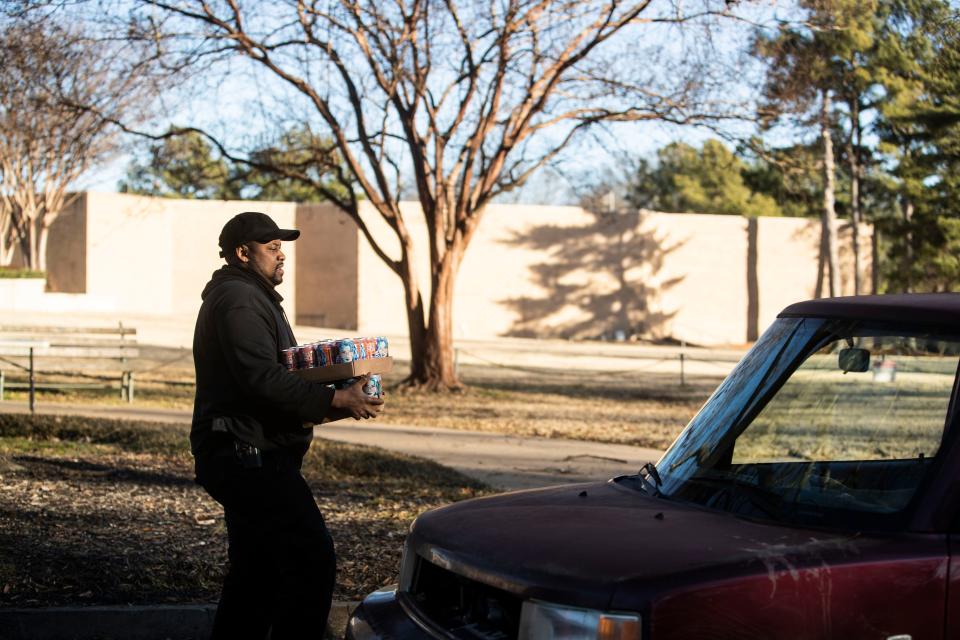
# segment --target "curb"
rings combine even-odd
[[[206,640],[210,635],[217,604],[195,604],[189,605],[109,606],[31,608],[0,608],[0,637],[4,640]],[[359,603],[351,601],[336,601],[332,604],[326,637],[342,639],[349,615]]]

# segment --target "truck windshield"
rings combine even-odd
[[[691,502],[745,516],[810,526],[884,530],[897,527],[936,458],[942,438],[960,356],[960,340],[954,337],[904,332],[852,320],[778,319],[715,392],[656,466],[663,481],[660,491],[663,497]]]

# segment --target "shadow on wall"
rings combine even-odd
[[[542,297],[524,296],[499,301],[514,312],[517,318],[506,336],[577,339],[629,339],[635,337],[660,339],[665,337],[664,324],[676,314],[655,309],[653,303],[661,293],[682,281],[682,276],[660,281],[656,276],[663,266],[665,257],[684,244],[680,242],[667,246],[654,230],[642,230],[640,212],[589,213],[594,220],[582,226],[541,225],[512,235],[504,244],[534,251],[546,256],[543,263],[530,268],[532,281],[546,293]]]

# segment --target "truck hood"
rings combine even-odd
[[[863,559],[864,545],[883,543],[845,534],[837,534],[765,524],[648,495],[611,481],[508,493],[462,502],[422,514],[413,524],[408,546],[426,560],[469,578],[529,598],[537,598],[591,608],[636,608],[669,591],[693,583],[751,573],[787,570],[850,556]],[[617,589],[627,585],[626,592],[617,597]]]

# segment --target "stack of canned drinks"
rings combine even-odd
[[[282,359],[288,370],[309,369],[336,364],[342,364],[364,359],[389,357],[388,342],[384,336],[323,340],[286,349],[281,352]],[[379,375],[372,375],[364,389],[368,395],[382,396],[382,383]],[[352,383],[352,379],[339,383],[348,386]]]

